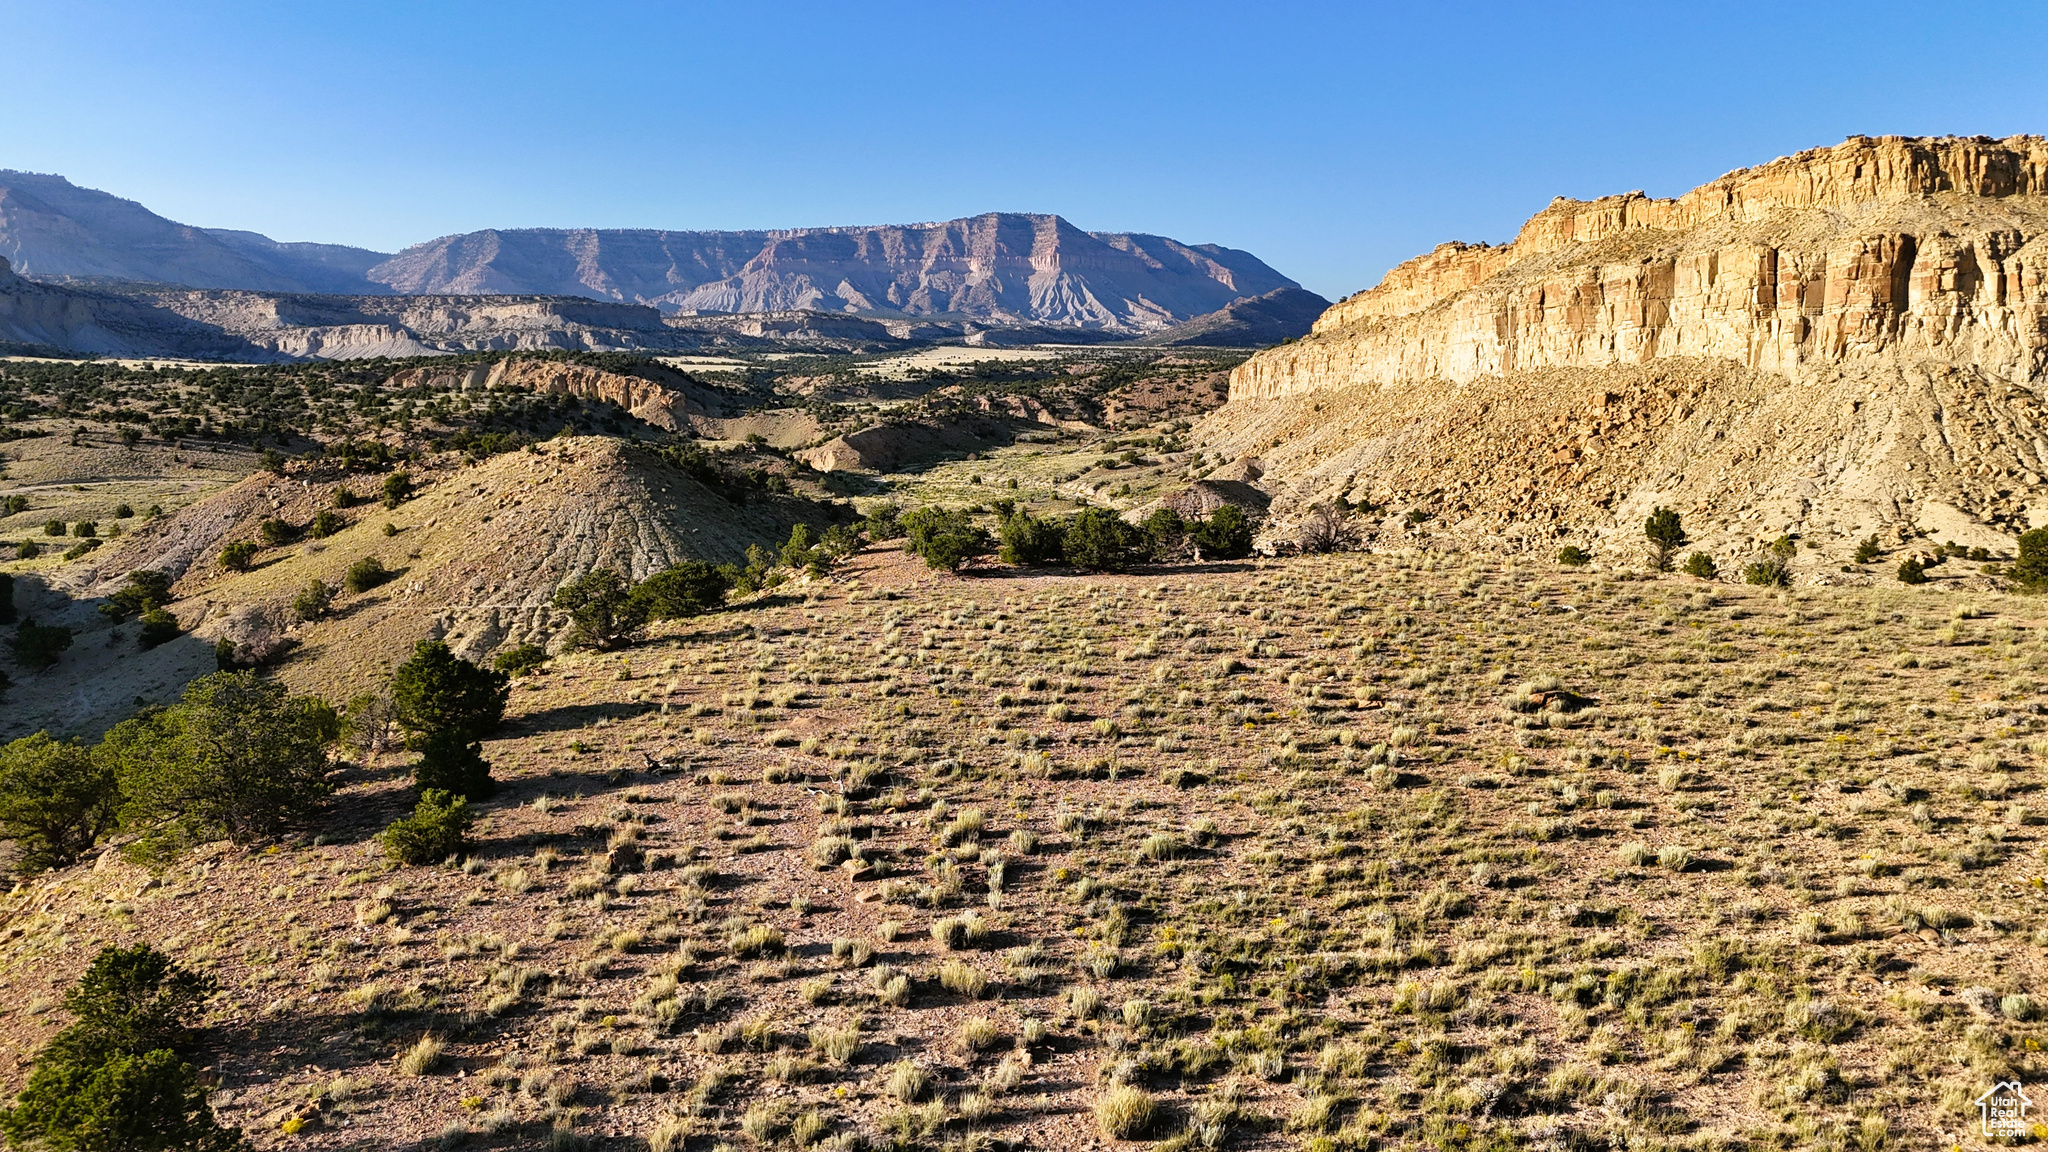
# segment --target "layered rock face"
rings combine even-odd
[[[1000,323],[1051,324],[1135,334],[1154,331],[1218,310],[1235,300],[1299,286],[1246,252],[1149,235],[1085,232],[1056,215],[991,214],[928,224],[742,232],[558,229],[494,230],[447,237],[408,249],[368,272],[371,279],[398,292],[446,294],[532,292],[581,295],[653,305],[669,313],[744,313],[808,310],[911,316],[953,315]]]
[[[568,394],[584,400],[614,404],[648,424],[673,432],[690,426],[689,416],[704,414],[703,406],[693,403],[684,390],[644,378],[572,363],[514,358],[449,368],[421,367],[402,370],[391,377],[391,386],[400,388],[420,386],[435,390],[487,391],[505,386],[547,394]]]
[[[184,357],[238,361],[404,357],[468,351],[575,350],[638,351],[687,350],[724,338],[721,333],[677,327],[649,307],[561,297],[353,297],[171,288],[88,289],[41,283],[13,275],[5,258],[0,258],[0,342],[47,346],[68,351],[121,356]]]
[[[1261,352],[1232,373],[1230,403],[1200,430],[1212,448],[1261,460],[1267,487],[1298,503],[1339,493],[1441,511],[1444,529],[1537,547],[1567,536],[1640,535],[1640,517],[1656,502],[1679,507],[1698,527],[1738,543],[1784,531],[1841,544],[1865,532],[1919,531],[1991,545],[2048,514],[2048,431],[2038,390],[2048,378],[2048,142],[2040,138],[1859,138],[1727,175],[1672,201],[1628,195],[1551,204],[1504,247],[1445,244],[1327,311],[1303,341]]]
[[[1671,201],[1634,193],[1587,202],[1559,200],[1530,220],[1506,247],[1448,244],[1392,270],[1380,285],[1330,308],[1303,343],[1261,354],[1233,378],[1233,397],[1263,398],[1322,388],[1436,379],[1458,381],[1526,369],[1640,364],[1667,357],[1719,357],[1790,377],[1874,355],[1923,356],[1974,367],[2015,384],[2040,378],[2048,361],[2048,140],[1859,138],[1731,174]]]

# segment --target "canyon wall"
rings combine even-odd
[[[1229,402],[1194,430],[1207,453],[1255,463],[1281,523],[1313,502],[1336,498],[1428,514],[1427,528],[1391,521],[1400,539],[1442,534],[1468,545],[1546,552],[1569,540],[1637,563],[1644,517],[1657,505],[1678,509],[1700,542],[1726,558],[1788,534],[1829,558],[1813,579],[1850,579],[1839,562],[1873,534],[1893,546],[1926,537],[2009,551],[2013,533],[2048,522],[2048,140],[2038,138],[1856,138],[1724,176],[1672,201],[1629,195],[1551,203],[1504,246],[1444,244],[1324,312],[1305,339],[1260,352],[1232,373]]]
[[[1631,193],[1588,202],[1559,200],[1531,219],[1511,244],[1498,247],[1446,244],[1391,271],[1379,286],[1332,306],[1303,341],[1259,354],[1233,374],[1232,399],[1268,398],[1323,389],[1432,380],[1459,381],[1529,369],[1644,364],[1662,358],[1713,358],[1798,379],[1823,366],[1882,356],[1929,357],[2019,384],[2048,371],[2048,145],[2038,136],[1991,139],[1858,138],[1730,174],[1671,201]]]

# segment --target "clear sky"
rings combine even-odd
[[[1144,231],[1247,249],[1332,298],[1370,285],[1391,265],[1447,239],[1502,241],[1555,194],[1585,197],[1635,189],[1671,196],[1731,169],[1857,134],[2048,133],[2048,5],[1943,3],[1346,4],[1251,0],[1138,3],[650,3],[214,2],[0,1],[0,51],[6,62],[0,166],[63,174],[186,222],[392,250],[454,231],[521,226],[736,228],[911,222],[997,210],[1058,212],[1086,229]]]

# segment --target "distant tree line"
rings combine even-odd
[[[1253,524],[1239,507],[1224,505],[1205,518],[1191,520],[1170,509],[1160,508],[1135,525],[1111,509],[1089,508],[1064,518],[1037,518],[1010,500],[995,501],[996,531],[978,525],[966,509],[929,506],[903,513],[889,506],[870,514],[866,527],[871,539],[904,538],[904,550],[920,557],[932,569],[956,572],[993,553],[1006,564],[1030,567],[1070,567],[1086,572],[1121,572],[1145,565],[1189,561],[1240,559],[1252,553]]]

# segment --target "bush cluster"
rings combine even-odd
[[[10,642],[10,646],[17,664],[28,670],[41,671],[54,665],[64,651],[71,647],[74,637],[73,629],[67,626],[37,624],[31,615],[23,618]]]
[[[1796,553],[1798,545],[1788,536],[1780,536],[1770,547],[1763,557],[1745,566],[1743,573],[1745,582],[1752,585],[1779,587],[1789,585],[1791,580],[1790,561]]]
[[[209,980],[184,969],[147,944],[130,948],[104,947],[64,1002],[75,1022],[50,1039],[35,1056],[28,1082],[13,1107],[0,1113],[0,1127],[11,1145],[51,1149],[222,1152],[247,1148],[239,1132],[220,1125],[206,1103],[207,1090],[190,1060],[190,1027],[211,987]]]
[[[250,673],[217,673],[194,681],[176,706],[149,710],[114,727],[95,745],[58,741],[41,732],[0,747],[0,838],[16,842],[15,868],[26,873],[72,864],[117,829],[132,836],[129,854],[146,862],[163,860],[194,844],[223,839],[246,845],[302,823],[329,793],[327,748],[339,734],[334,711],[315,698],[288,696],[282,686],[258,680]]]
[[[748,583],[732,566],[719,567],[700,561],[687,561],[635,584],[608,567],[596,569],[558,589],[552,605],[569,616],[574,627],[568,640],[572,646],[611,649],[627,644],[650,622],[698,615],[722,605],[729,590]]]
[[[182,630],[177,618],[165,607],[171,599],[171,579],[167,573],[156,570],[136,570],[128,573],[124,585],[109,596],[99,609],[102,614],[118,623],[132,616],[140,617],[139,643],[142,648],[150,649],[175,638]]]
[[[1139,525],[1133,525],[1111,510],[1091,507],[1063,520],[1039,519],[1006,500],[995,503],[999,526],[1000,560],[1022,566],[1050,566],[1064,564],[1089,572],[1118,572],[1146,563],[1168,562],[1181,559],[1237,559],[1251,554],[1252,524],[1240,509],[1226,504],[1204,520],[1186,520],[1170,509],[1158,509]]]

